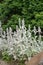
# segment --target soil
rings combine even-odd
[[[1,60],[0,61],[0,65],[17,65],[19,64],[13,61],[9,62],[8,62]]]

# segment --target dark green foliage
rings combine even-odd
[[[28,24],[31,24],[32,28],[35,24],[35,26],[40,26],[43,30],[43,0],[1,0],[0,3],[0,21],[1,19],[3,26],[4,31],[5,29],[6,28],[10,26],[11,26],[14,30],[17,24],[18,26],[18,19],[21,18],[21,19],[24,18],[25,20],[26,26],[26,28]]]
[[[6,61],[10,61],[14,59],[11,57],[13,56],[9,55],[8,54],[5,50],[2,54],[2,59]]]

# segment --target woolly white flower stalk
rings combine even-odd
[[[30,26],[29,24],[28,29],[26,29],[24,21],[24,19],[21,21],[19,18],[19,26],[16,26],[16,31],[12,32],[12,28],[10,26],[9,30],[7,27],[6,32],[2,30],[1,23],[0,21],[0,51],[2,49],[3,50],[4,48],[4,52],[6,48],[9,55],[14,55],[12,56],[16,59],[19,57],[17,56],[22,57],[20,56],[26,54],[28,57],[29,59],[31,56],[32,52],[41,52],[39,51],[43,50],[43,41],[41,39],[41,33],[40,35],[41,30],[39,26],[38,29],[38,30],[37,32],[35,25],[33,30],[32,31]],[[38,40],[37,37],[36,33],[37,33],[38,31],[39,35]],[[32,37],[32,32],[34,32],[34,37]],[[1,33],[4,32],[4,34]]]

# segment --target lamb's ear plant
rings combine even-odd
[[[34,29],[32,31],[30,25],[28,26],[28,29],[26,29],[26,27],[25,27],[24,19],[22,21],[19,19],[19,26],[16,26],[16,31],[15,31],[13,33],[12,28],[10,27],[6,29],[6,31],[3,31],[2,27],[1,27],[1,23],[0,23],[0,50],[3,50],[4,49],[4,51],[2,52],[3,59],[7,60],[8,61],[12,59],[11,54],[13,56],[14,60],[18,59],[18,60],[21,60],[22,59],[22,60],[25,58],[23,57],[24,56],[24,53],[28,58],[31,58],[31,56],[33,56],[35,54],[43,50],[43,41],[41,40],[41,34],[40,33],[41,33],[41,30],[40,27],[38,27],[38,30],[36,30],[36,27],[34,26]],[[36,34],[37,34],[38,31],[38,38]],[[32,33],[34,34],[34,36],[32,36]],[[7,50],[6,49],[7,49]],[[6,51],[5,51],[6,50]],[[21,56],[22,55],[22,56]]]

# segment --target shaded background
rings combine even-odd
[[[34,24],[36,27],[40,26],[43,31],[43,0],[0,0],[0,19],[2,23],[2,26],[4,30],[8,27],[11,26],[13,29],[14,31],[16,27],[17,24],[18,26],[18,20],[19,18],[23,19],[24,17],[26,26],[27,28],[29,23],[33,29]]]

